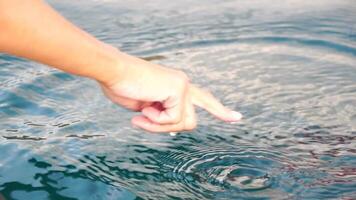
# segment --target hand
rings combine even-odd
[[[103,90],[107,97],[115,103],[132,110],[141,112],[141,115],[135,116],[132,120],[132,124],[145,130],[152,132],[176,132],[180,131],[191,130],[195,128],[197,124],[197,120],[194,105],[198,106],[206,110],[218,118],[225,121],[232,122],[240,120],[242,116],[240,113],[230,110],[225,107],[208,92],[202,90],[190,84],[188,78],[183,72],[163,67],[143,60],[120,52],[120,62],[124,71],[117,80],[114,80],[107,84],[102,84]]]
[[[175,132],[185,130],[190,130],[196,127],[196,115],[194,109],[194,105],[200,106],[224,121],[237,121],[241,118],[241,114],[229,110],[222,105],[210,94],[190,84],[188,78],[183,72],[159,66],[120,52],[115,48],[98,40],[69,22],[43,1],[0,0],[0,25],[1,29],[0,40],[0,51],[37,61],[70,73],[94,79],[101,83],[105,94],[114,102],[132,110],[141,111],[142,115],[133,118],[131,123],[150,132]]]

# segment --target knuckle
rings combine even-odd
[[[168,122],[176,124],[180,122],[182,120],[182,116],[181,113],[177,112],[178,113],[172,114],[171,118],[172,119]]]
[[[177,71],[177,76],[176,76],[178,80],[178,82],[182,87],[183,88],[185,89],[187,86],[189,82],[189,78],[188,77],[185,73],[181,71]]]
[[[178,71],[177,73],[178,77],[179,77],[184,81],[188,81],[189,79],[186,73],[182,71]]]
[[[214,96],[212,92],[206,89],[202,89],[203,93],[208,97],[213,98]]]
[[[185,128],[184,129],[188,131],[190,131],[196,128],[197,126],[197,122],[194,120],[190,120],[185,123]]]
[[[171,131],[178,132],[186,130],[185,129],[185,124],[183,123],[181,123],[173,126]]]
[[[174,132],[179,132],[184,130],[183,127],[179,126],[170,126],[172,127],[168,127],[163,130],[161,131],[163,132],[167,132],[165,133],[169,132],[167,133]]]

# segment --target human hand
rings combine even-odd
[[[142,115],[134,117],[131,122],[136,126],[152,132],[175,132],[185,130],[190,130],[196,127],[196,117],[194,105],[200,106],[224,121],[236,121],[241,118],[241,114],[229,110],[223,106],[210,94],[190,84],[188,78],[183,72],[163,67],[123,53],[111,45],[103,43],[68,21],[43,1],[32,1],[8,0],[0,1],[0,25],[1,29],[0,40],[0,51],[33,60],[51,66],[69,73],[94,79],[101,83],[104,92],[112,101],[129,109],[140,111]]]
[[[151,132],[175,132],[191,130],[195,128],[197,124],[197,119],[194,106],[198,106],[206,110],[223,121],[232,122],[240,120],[242,116],[239,112],[232,111],[225,107],[212,95],[208,92],[201,89],[189,83],[188,77],[182,72],[177,70],[166,68],[120,52],[120,62],[124,71],[117,80],[113,80],[108,83],[101,84],[103,90],[106,96],[114,102],[128,109],[141,112],[141,115],[132,118],[132,124],[138,127]]]

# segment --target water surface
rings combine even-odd
[[[191,77],[192,82],[210,90],[230,108],[241,111],[245,117],[239,124],[227,124],[216,120],[203,110],[198,110],[199,124],[197,130],[174,137],[163,134],[149,134],[131,127],[130,118],[135,114],[110,103],[102,94],[95,82],[63,73],[32,62],[6,55],[0,55],[0,193],[7,199],[246,199],[353,199],[356,195],[356,5],[352,0],[330,1],[303,1],[289,0],[277,3],[269,0],[255,1],[228,0],[223,2],[214,0],[196,1],[180,0],[172,2],[157,0],[147,2],[139,1],[87,1],[51,0],[51,4],[70,20],[100,39],[130,53],[163,65],[183,70]]]

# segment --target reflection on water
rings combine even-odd
[[[212,0],[194,2],[183,0],[172,2],[157,0],[146,3],[144,7],[140,1],[54,1],[49,1],[68,18],[97,37],[126,51],[151,61],[184,70],[195,84],[208,88],[228,106],[242,112],[245,117],[239,124],[226,124],[215,120],[204,111],[198,110],[200,119],[198,128],[191,133],[176,135],[148,134],[131,127],[130,119],[134,114],[112,104],[105,99],[94,82],[50,69],[41,65],[6,55],[0,56],[0,192],[7,199],[326,199],[353,199],[356,195],[356,39],[355,33],[356,7],[353,1],[344,0],[335,2],[316,1],[306,2],[290,0],[273,4],[269,0],[255,1],[243,1],[235,0],[223,2]]]

